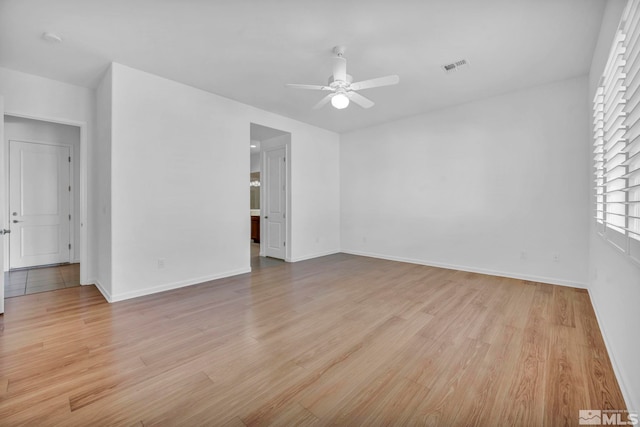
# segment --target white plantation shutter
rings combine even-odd
[[[624,71],[626,63],[624,56],[626,49],[623,43],[625,39],[624,32],[618,31],[610,55],[608,63],[605,69],[604,88],[604,169],[605,185],[604,189],[605,201],[605,225],[619,233],[624,233],[626,207],[625,179],[623,177],[625,170],[623,164],[626,159],[622,150],[626,143],[626,118],[627,114],[625,110],[626,101],[624,97],[626,89],[626,75]]]
[[[628,101],[625,110],[628,116],[625,122],[627,129],[627,143],[623,150],[625,157],[623,165],[626,169],[623,178],[626,182],[627,231],[630,238],[629,247],[630,255],[636,259],[640,259],[640,223],[640,5],[638,0],[628,2],[623,19],[623,30],[626,34],[626,60],[625,71],[627,75],[626,81],[627,89],[626,97]]]
[[[640,6],[640,0],[629,0],[614,40],[604,72],[594,98],[593,113],[595,188],[595,218],[600,234],[633,259],[640,262]]]
[[[594,101],[594,157],[596,200],[596,221],[600,227],[599,232],[603,232],[602,227],[604,223],[604,145],[604,91],[603,87],[598,87]]]

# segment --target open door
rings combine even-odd
[[[286,243],[287,239],[286,226],[286,169],[285,146],[280,148],[265,150],[265,163],[264,174],[266,183],[265,190],[265,199],[263,205],[266,241],[266,256],[285,260],[286,254]]]
[[[4,228],[5,224],[4,219],[6,207],[5,204],[4,192],[5,190],[4,175],[3,171],[5,166],[4,150],[0,150],[0,227],[0,234],[3,238],[7,232]],[[4,313],[4,242],[0,242],[0,314]],[[0,140],[3,145],[4,143],[4,98],[0,95]]]

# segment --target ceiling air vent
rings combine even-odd
[[[468,61],[464,59],[451,63],[443,65],[442,68],[446,73],[450,73],[455,71],[459,68],[464,66],[468,66]]]

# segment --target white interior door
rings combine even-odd
[[[266,245],[265,251],[265,255],[274,258],[285,259],[286,249],[286,182],[285,147],[281,148],[265,151],[265,172],[264,170],[266,185],[265,189],[266,191],[265,197],[266,201],[264,221],[266,237],[265,241]]]
[[[11,230],[10,239],[10,268],[16,268],[70,262],[70,148],[66,146],[42,144],[18,141],[10,141],[9,185],[10,223]]]

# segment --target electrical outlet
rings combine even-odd
[[[364,237],[362,237],[362,242],[365,243],[367,243],[367,237],[362,236]]]
[[[555,252],[552,254],[552,258],[554,262],[559,262],[560,260],[559,253]]]
[[[158,259],[157,263],[158,267],[158,269],[163,269],[165,266],[165,259],[161,259],[163,258],[159,259]]]
[[[521,251],[520,255],[520,259],[525,260],[527,259],[527,252],[523,250],[524,251]]]

